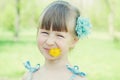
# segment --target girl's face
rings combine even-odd
[[[58,58],[67,57],[67,53],[69,52],[70,48],[72,48],[74,45],[76,41],[75,39],[74,41],[73,35],[72,37],[71,33],[67,32],[63,32],[55,31],[50,30],[40,29],[38,33],[38,47],[43,55],[46,59],[54,59]],[[59,48],[61,52],[60,54],[61,55],[57,57],[53,57],[49,54],[49,50],[53,48]]]

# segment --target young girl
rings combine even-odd
[[[44,57],[45,58],[45,62],[43,66],[41,66],[37,65],[36,67],[32,67],[31,68],[30,63],[28,60],[25,64],[25,66],[29,71],[23,78],[23,80],[86,80],[85,75],[86,77],[86,74],[80,71],[78,66],[71,66],[71,65],[68,60],[68,55],[69,51],[73,49],[75,45],[81,37],[82,37],[88,34],[89,28],[91,27],[88,20],[81,17],[79,12],[78,9],[77,9],[68,3],[64,1],[56,1],[52,3],[43,11],[43,12],[40,18],[40,23],[38,29],[37,37],[38,47],[40,51]]]

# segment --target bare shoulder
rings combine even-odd
[[[26,80],[29,75],[29,72],[27,72],[23,75],[22,80]]]
[[[28,72],[27,72],[23,75],[22,80],[31,80],[31,78],[36,80],[37,79],[38,80],[39,74],[39,70],[35,72],[34,73]]]
[[[89,80],[85,77],[78,76],[74,79],[77,80]]]
[[[29,72],[27,72],[23,75],[22,80],[27,80],[31,75],[31,73]]]

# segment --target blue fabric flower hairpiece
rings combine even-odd
[[[86,36],[90,33],[90,29],[92,26],[89,21],[89,19],[81,17],[78,17],[77,20],[75,30],[78,37],[79,38]]]

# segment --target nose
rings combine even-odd
[[[46,41],[46,43],[49,47],[50,46],[54,45],[55,41],[55,38],[51,36],[49,36]]]

